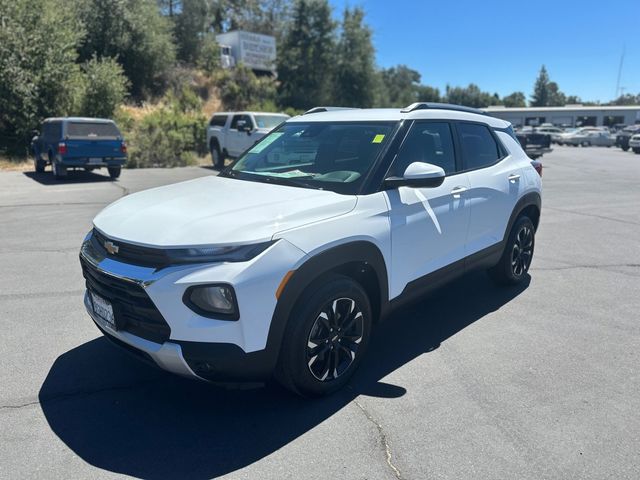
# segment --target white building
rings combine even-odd
[[[633,124],[640,123],[640,105],[628,106],[596,106],[568,105],[563,107],[534,107],[510,108],[499,106],[488,106],[485,110],[493,116],[511,122],[514,126],[537,125],[544,123],[549,123],[559,126],[569,126],[573,127],[584,126],[609,126],[617,124]]]

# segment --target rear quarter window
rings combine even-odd
[[[224,127],[226,123],[228,116],[226,115],[214,115],[211,119],[209,124],[212,126]]]
[[[119,137],[120,133],[114,123],[82,122],[69,122],[67,125],[67,130],[66,135],[70,137],[85,138],[106,138]]]
[[[502,156],[501,150],[492,134],[487,126],[479,124],[463,123],[458,123],[457,128],[462,149],[463,164],[465,170],[471,170],[489,166],[499,161]]]

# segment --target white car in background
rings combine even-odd
[[[212,162],[215,167],[223,168],[225,158],[236,158],[280,124],[289,119],[289,115],[276,113],[242,111],[244,112],[223,112],[215,113],[210,119],[207,130],[207,142],[212,158]]]
[[[563,141],[565,145],[581,146],[585,147],[590,146],[601,146],[610,147],[615,144],[615,137],[606,131],[602,130],[582,130],[564,137]]]
[[[639,154],[640,154],[640,134],[636,134],[632,136],[631,136],[629,140],[629,146],[633,151],[634,153]]]

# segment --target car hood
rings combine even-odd
[[[126,196],[107,207],[94,218],[94,226],[109,238],[146,246],[179,247],[189,246],[243,244],[270,240],[275,233],[347,213],[356,206],[357,196],[340,195],[333,192],[253,182],[213,176],[193,180],[148,190]]]

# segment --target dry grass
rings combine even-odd
[[[33,170],[33,162],[28,159],[22,158],[9,158],[0,156],[0,171],[15,171],[22,172],[26,171]]]

